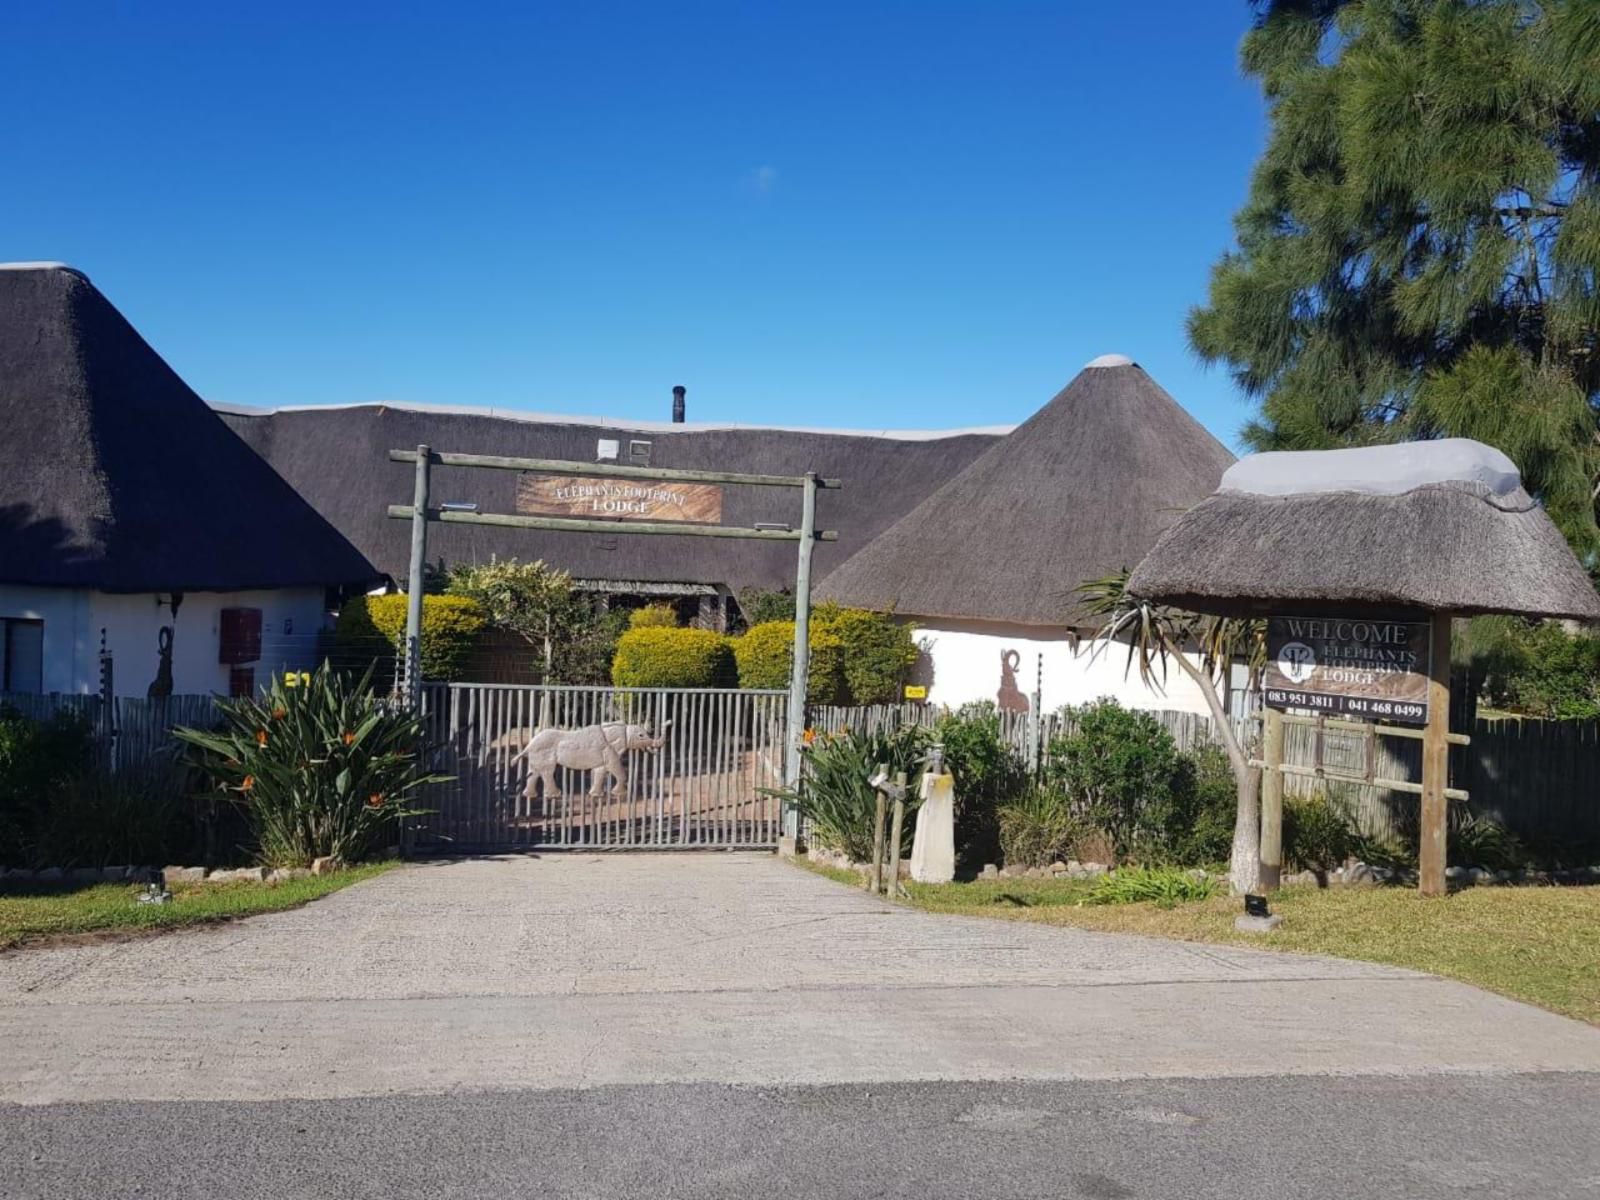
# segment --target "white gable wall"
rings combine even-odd
[[[928,701],[954,708],[971,701],[996,701],[1002,685],[1004,655],[1016,651],[1015,685],[1023,696],[1033,696],[1042,659],[1042,707],[1045,712],[1109,697],[1128,708],[1210,713],[1199,689],[1175,664],[1170,665],[1163,689],[1148,688],[1140,679],[1136,664],[1128,671],[1127,646],[1085,639],[1074,644],[1066,630],[985,622],[932,619],[916,621],[917,639],[926,648],[916,680],[929,686]]]
[[[115,692],[121,696],[143,697],[159,669],[159,629],[164,625],[173,625],[173,691],[177,694],[227,693],[230,667],[218,662],[221,610],[236,607],[262,609],[262,658],[254,666],[258,686],[273,673],[317,666],[318,634],[326,622],[324,588],[310,588],[228,593],[186,593],[174,620],[164,595],[146,594],[113,594],[80,589],[51,589],[0,585],[0,616],[44,621],[44,691],[83,694],[99,690],[99,657],[102,630],[113,658]]]

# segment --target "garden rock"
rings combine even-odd
[[[990,863],[984,865],[980,874],[980,878],[987,880],[993,880],[999,878],[1000,872],[996,864]]]
[[[1459,880],[1463,878],[1466,873],[1465,869],[1458,865],[1452,865],[1447,867],[1444,873],[1447,880]]]
[[[1367,864],[1358,862],[1347,868],[1344,873],[1344,882],[1348,885],[1374,885],[1379,881],[1373,868]]]
[[[1474,866],[1467,871],[1467,877],[1473,885],[1485,884],[1493,880],[1493,874],[1484,867]]]
[[[1103,864],[1095,862],[1086,862],[1081,865],[1086,877],[1108,874],[1108,867]]]
[[[345,862],[337,856],[325,856],[314,859],[311,866],[311,873],[318,876],[330,874],[345,869]]]
[[[1066,862],[1056,861],[1051,864],[1049,868],[1050,874],[1055,875],[1063,874],[1068,870]]]
[[[162,870],[163,879],[169,884],[176,882],[202,882],[206,877],[206,869],[202,867],[168,866]]]
[[[36,874],[32,869],[22,868],[10,868],[3,873],[3,877],[6,881],[21,882],[30,882],[34,880]]]
[[[101,868],[95,867],[81,867],[72,869],[69,877],[72,882],[81,883],[95,883],[102,882],[105,877]]]
[[[57,867],[50,867],[39,870],[33,878],[38,882],[57,882],[63,879],[63,873],[61,869]]]

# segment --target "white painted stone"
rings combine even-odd
[[[911,878],[919,882],[944,883],[953,881],[955,868],[953,775],[947,773],[936,775],[929,773],[923,776],[921,803],[916,813],[913,843],[910,861]]]

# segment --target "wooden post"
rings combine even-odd
[[[1282,821],[1284,777],[1280,770],[1283,759],[1285,728],[1281,712],[1267,707],[1263,715],[1263,772],[1261,782],[1261,847],[1260,886],[1263,891],[1275,890],[1280,885],[1282,862]]]
[[[1419,890],[1422,895],[1435,896],[1446,894],[1448,802],[1445,792],[1448,784],[1448,742],[1450,707],[1450,666],[1451,616],[1446,613],[1434,613],[1432,621],[1429,669],[1427,722],[1424,729],[1422,761],[1422,789],[1419,846]]]
[[[885,834],[886,794],[880,790],[876,790],[875,820],[873,846],[873,860],[870,878],[870,889],[875,894],[881,893],[882,888],[884,838]]]
[[[421,695],[420,646],[426,554],[428,506],[430,488],[431,448],[425,444],[417,446],[414,479],[414,495],[408,585],[407,625],[404,649],[404,694],[407,704],[414,708],[419,704]]]
[[[813,472],[805,475],[802,490],[802,510],[796,578],[794,644],[787,710],[785,785],[792,792],[797,791],[800,783],[801,752],[806,716],[806,698],[809,668],[809,640],[811,563],[815,540],[815,508],[819,477]],[[798,835],[798,811],[789,803],[783,819],[785,836],[794,837]]]
[[[890,866],[886,894],[893,897],[899,889],[899,871],[905,810],[905,788],[907,780],[905,772],[898,772],[894,778],[898,789],[893,808],[889,848]]]

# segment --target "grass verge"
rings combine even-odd
[[[1021,878],[908,886],[911,904],[928,911],[1010,919],[1104,931],[1329,955],[1406,967],[1456,979],[1600,1026],[1600,887],[1469,887],[1446,898],[1428,899],[1404,888],[1286,888],[1272,898],[1273,909],[1286,917],[1283,925],[1270,935],[1237,934],[1231,927],[1242,906],[1236,898],[1223,897],[1164,908],[1147,903],[1095,906],[1083,904],[1092,885],[1086,881]],[[852,873],[823,868],[811,868],[839,881],[859,885]]]
[[[148,932],[225,921],[256,914],[293,908],[389,870],[397,864],[391,861],[364,865],[334,874],[276,883],[172,884],[172,901],[166,905],[140,904],[135,900],[143,885],[113,884],[21,892],[0,892],[0,951],[83,934]]]

